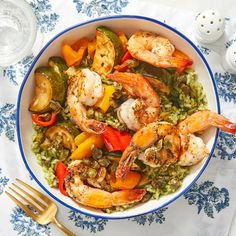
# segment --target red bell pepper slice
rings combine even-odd
[[[106,147],[109,152],[116,151],[124,151],[129,144],[131,140],[132,137],[131,136],[128,132],[122,131],[122,132],[118,130],[108,126],[105,129],[104,133],[102,135],[104,142]]]
[[[43,114],[32,114],[32,118],[33,122],[34,122],[39,125],[45,127],[53,125],[57,120],[57,117],[55,112],[52,112],[52,113],[48,115],[50,116],[45,116],[45,114],[41,115]]]
[[[120,72],[123,72],[127,70],[128,69],[127,60],[131,59],[133,58],[129,51],[127,51],[124,55],[121,61],[122,64],[119,65],[115,67],[116,70]]]
[[[132,58],[132,56],[129,51],[127,51],[122,58],[121,61],[122,64],[127,60]]]
[[[69,196],[67,192],[66,191],[64,183],[65,182],[65,178],[67,175],[69,171],[67,167],[62,163],[64,162],[59,161],[56,165],[56,176],[59,182],[58,186],[61,193],[66,196]]]

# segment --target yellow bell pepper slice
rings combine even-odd
[[[120,40],[121,40],[124,52],[127,50],[128,39],[127,38],[125,34],[123,33],[125,32],[119,32],[117,33]]]
[[[104,85],[104,95],[102,99],[98,101],[95,105],[96,107],[100,108],[100,109],[102,113],[106,113],[106,112],[109,108],[111,104],[110,98],[111,100],[112,95],[115,91],[115,90],[114,86],[110,85]]]
[[[92,59],[93,59],[95,53],[96,47],[96,40],[95,39],[91,41],[89,41],[88,46],[88,54],[91,60]]]
[[[74,141],[76,146],[78,146],[92,135],[89,133],[83,132],[81,133],[75,137]]]
[[[102,147],[104,143],[102,137],[99,135],[93,134],[92,133],[90,137],[89,137],[84,141],[80,144],[79,145],[75,151],[71,154],[71,159],[74,160],[82,160],[82,159],[90,157],[92,154],[92,150],[95,145],[97,148],[101,148]]]

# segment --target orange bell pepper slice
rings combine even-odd
[[[81,62],[86,52],[88,45],[88,39],[86,38],[82,38],[76,42],[71,46],[67,44],[64,44],[62,47],[62,53],[67,65],[67,66],[71,67],[70,66],[80,65]]]
[[[69,65],[69,67],[75,65],[77,61],[78,62],[82,60],[81,59],[76,51],[74,51],[70,45],[66,44],[62,46],[62,53],[68,67]]]
[[[133,189],[138,184],[141,179],[141,175],[139,173],[132,171],[131,171],[126,175],[126,179],[120,178],[117,179],[111,178],[110,184],[113,188],[118,189]]]

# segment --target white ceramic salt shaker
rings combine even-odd
[[[218,40],[223,34],[224,33],[225,25],[224,19],[217,10],[207,10],[201,13],[196,17],[194,29],[195,29],[195,36],[197,40],[201,43],[209,44],[214,42]]]
[[[231,45],[227,50],[225,54],[225,57],[223,59],[223,66],[226,71],[232,73],[236,73],[236,43],[235,43]]]

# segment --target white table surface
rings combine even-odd
[[[219,11],[222,15],[230,17],[236,17],[235,12],[236,14],[236,1],[234,0],[223,0],[225,1],[219,0],[167,0],[169,1],[163,0],[158,0],[154,2],[156,2],[169,6],[173,7],[178,8],[200,12],[205,10],[208,9],[214,9]],[[236,212],[235,212],[233,221],[232,222],[229,234],[229,236],[235,236],[236,234]]]

